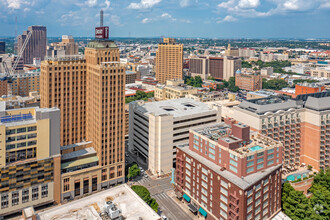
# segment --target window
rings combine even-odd
[[[254,167],[251,167],[247,169],[247,173],[253,172],[254,171]]]
[[[267,159],[269,160],[270,159],[274,158],[274,154],[270,154],[272,155],[268,155]]]
[[[202,174],[202,179],[206,181],[208,181],[208,177],[206,175]]]
[[[107,180],[107,169],[102,169],[102,175],[101,180],[103,181]]]
[[[202,186],[201,190],[203,194],[207,196],[208,194],[207,190],[205,190]]]
[[[208,197],[205,197],[202,193],[201,195],[201,199],[206,202],[208,201],[207,198]]]
[[[226,197],[222,195],[220,195],[220,199],[227,204],[228,201]]]
[[[198,139],[200,138],[196,135],[194,135],[194,139],[200,140]]]
[[[22,203],[30,202],[29,201],[29,189],[26,189],[22,190]]]
[[[215,150],[214,150],[210,148],[209,147],[209,152],[213,154],[215,154]]]
[[[203,181],[202,182],[202,186],[206,188],[207,189],[208,188],[208,184]]]
[[[206,174],[208,174],[208,173],[207,169],[203,168],[202,167],[202,172]]]
[[[254,161],[251,161],[247,163],[247,167],[254,165]]]
[[[209,142],[209,147],[215,149],[215,145]]]
[[[264,185],[266,185],[269,181],[270,180],[266,179],[264,181]]]
[[[255,215],[259,213],[260,211],[260,205],[259,207],[255,209]]]
[[[26,132],[26,128],[25,127],[23,128],[19,128],[17,129],[17,133],[21,133]]]
[[[253,189],[252,189],[248,191],[247,194],[248,198],[253,192]]]
[[[228,191],[225,189],[221,187],[220,192],[227,196],[228,196]]]
[[[252,201],[253,197],[249,197],[247,200],[247,204],[250,204]]]
[[[185,179],[186,181],[190,182],[191,181],[190,177],[186,176]]]
[[[257,157],[260,157],[264,155],[264,152],[261,152],[257,154]]]
[[[69,191],[70,187],[70,178],[65,178],[63,181],[64,185],[63,183],[63,190],[64,192]]]
[[[226,220],[227,218],[227,213],[220,209],[220,213]]]
[[[261,185],[262,184],[258,184],[255,189],[256,191],[260,189]]]
[[[230,167],[230,171],[231,170],[236,173],[237,173],[237,168],[233,167],[235,166],[230,165],[229,169]]]
[[[197,145],[193,144],[194,149],[199,150],[199,147]]]
[[[47,197],[48,197],[48,184],[44,185],[42,185],[41,190],[41,196],[42,198]]]
[[[191,172],[190,171],[186,169],[185,171],[187,175],[191,176]]]
[[[228,183],[224,182],[226,181],[221,180],[221,186],[225,187],[227,190],[228,186]]]
[[[225,203],[220,202],[220,207],[226,211],[228,210],[227,205],[223,204]]]
[[[231,153],[230,154],[230,158],[235,159],[233,160],[237,160],[237,156]]]
[[[252,209],[252,204],[248,206],[247,209],[247,213],[249,213]]]
[[[268,191],[269,187],[267,186],[266,185],[263,189],[263,191],[264,193]]]
[[[186,168],[191,169],[191,165],[187,163],[186,164]]]
[[[274,148],[269,150],[268,149],[268,154],[270,154],[274,152]]]
[[[19,192],[17,191],[13,192],[12,193],[12,206],[18,205],[19,201]]]
[[[237,167],[238,163],[235,161],[231,159],[230,160],[230,164],[231,164]]]
[[[190,189],[191,186],[190,185],[188,182],[185,182],[185,186]]]
[[[256,206],[258,206],[259,205],[261,201],[260,198],[256,200],[255,205]]]
[[[257,163],[260,163],[264,161],[264,158],[259,158],[257,161]]]
[[[272,165],[274,162],[274,160],[271,160],[267,162],[267,165]]]
[[[268,197],[268,192],[264,194],[263,199],[264,200],[266,200]]]
[[[248,155],[247,160],[251,160],[254,159],[254,155],[250,155],[252,156],[249,156]]]
[[[257,165],[257,170],[263,168],[264,166],[263,162],[262,164]]]
[[[215,160],[215,155],[214,155],[210,153],[209,152],[209,157],[214,160]]]
[[[4,194],[2,195],[1,196],[1,209],[7,208],[9,203],[8,200],[8,194]]]
[[[32,187],[32,199],[33,201],[38,199],[39,197],[39,188],[38,187],[34,187],[33,189]]]

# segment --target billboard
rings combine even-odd
[[[95,30],[95,38],[98,39],[108,39],[109,37],[109,27],[105,26],[103,27],[96,27]]]

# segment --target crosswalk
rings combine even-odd
[[[146,177],[148,178],[144,178],[142,179],[137,181],[138,183],[142,185],[146,183],[150,182],[151,178],[150,180],[150,177]]]
[[[161,200],[169,198],[169,196],[165,193],[158,193],[152,196],[152,197],[156,199],[157,200]]]

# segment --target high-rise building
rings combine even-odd
[[[241,69],[241,59],[236,57],[224,57],[223,64],[223,79],[228,81],[230,77],[234,77],[236,72],[236,71]]]
[[[183,77],[183,45],[181,44],[177,44],[175,39],[169,38],[164,38],[162,43],[158,44],[158,49],[156,53],[156,80],[157,80],[164,85],[167,80],[176,79],[182,79]]]
[[[223,80],[224,74],[224,58],[218,57],[209,57],[209,74],[212,78],[213,77],[218,80]]]
[[[1,132],[0,151],[0,177],[1,181],[0,188],[0,195],[1,201],[0,216],[4,216],[10,214],[15,213],[27,207],[34,206],[34,207],[54,203],[60,203],[60,183],[61,179],[60,174],[61,165],[60,144],[60,114],[59,109],[55,108],[49,109],[35,107],[33,108],[6,109],[6,102],[0,102],[0,128]]]
[[[250,127],[240,123],[236,124],[228,120],[226,123],[216,123],[190,129],[189,138],[189,144],[177,147],[176,156],[176,188],[178,196],[182,196],[184,201],[188,204],[189,209],[203,218],[212,219],[238,219],[242,220],[261,219],[270,219],[281,210],[281,188],[282,182],[281,173],[282,163],[282,144],[267,137],[259,134],[255,135],[250,135]]]
[[[0,42],[0,54],[4,54],[5,53],[5,49],[6,43],[1,41]]]
[[[179,99],[145,103],[142,101],[138,101],[130,103],[129,118],[129,150],[134,153],[147,162],[149,170],[156,175],[163,175],[171,172],[171,169],[175,163],[175,157],[176,147],[181,144],[187,143],[189,139],[189,128],[221,121],[220,120],[220,112],[216,109],[210,108],[207,104],[198,102],[187,98]]]
[[[197,57],[195,58],[190,58],[189,65],[189,72],[191,76],[196,77],[194,76],[199,76],[204,80],[206,80],[208,78],[209,60],[207,57]]]
[[[262,79],[260,75],[252,74],[244,74],[240,73],[242,74],[236,74],[235,79],[235,85],[244,90],[251,91],[261,90],[262,88]]]
[[[125,88],[125,66],[120,64],[119,49],[113,41],[105,39],[90,41],[85,50],[85,57],[75,56],[51,58],[41,63],[41,106],[57,106],[61,111],[61,130],[62,174],[61,178],[62,190],[61,200],[70,199],[100,190],[124,181],[124,147],[125,110],[124,106]]]
[[[227,50],[225,52],[225,56],[230,56],[239,57],[239,48],[234,48],[230,46],[232,45],[228,44]]]
[[[65,56],[78,55],[78,43],[76,43],[71,35],[63,35],[62,38],[62,42],[55,43],[51,43],[51,45],[49,46],[47,46],[47,56],[51,57],[60,56]]]
[[[326,156],[330,153],[328,147],[329,136],[325,135],[329,132],[330,116],[330,92],[323,92],[319,93],[307,94],[297,96],[295,101],[282,96],[272,97],[243,101],[240,105],[233,108],[234,110],[233,118],[237,121],[247,124],[254,130],[275,140],[280,141],[283,145],[283,164],[284,168],[298,167],[302,163],[312,165],[316,170],[329,168],[330,164],[330,159]]]
[[[47,33],[47,31],[45,26],[30,26],[27,31],[24,31],[23,34],[18,36],[18,53],[22,49],[24,42],[30,32],[32,31],[32,34],[26,46],[22,56],[24,65],[25,64],[32,64],[33,62],[33,58],[39,58],[43,60],[46,54]]]

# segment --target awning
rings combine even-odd
[[[192,204],[189,204],[188,206],[190,210],[192,213],[196,213],[198,211],[196,207]]]
[[[198,211],[205,217],[207,216],[207,212],[202,208],[200,207]]]
[[[183,194],[183,198],[188,202],[192,201],[191,200],[189,196],[185,194]]]

